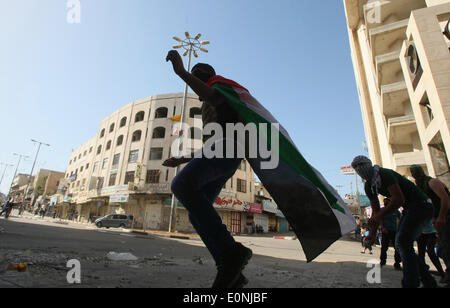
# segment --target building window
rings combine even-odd
[[[168,113],[168,109],[164,107],[163,107],[156,109],[155,114],[155,118],[167,118]]]
[[[197,107],[194,107],[190,109],[190,118],[195,118],[197,116],[201,116],[202,114],[201,109]]]
[[[113,158],[112,166],[114,167],[118,166],[120,157],[120,154],[115,154]]]
[[[112,141],[110,139],[107,143],[106,147],[106,151],[110,150]]]
[[[118,137],[117,142],[117,146],[118,146],[122,145],[124,136],[122,135]]]
[[[83,172],[84,168],[84,166],[81,166],[80,171],[80,173]]]
[[[159,183],[160,179],[160,170],[148,170],[147,172],[146,183]]]
[[[115,125],[114,123],[110,125],[109,133],[110,131],[110,133],[114,131]]]
[[[84,151],[83,156],[86,156],[87,155],[87,151],[88,150]]]
[[[131,172],[126,172],[124,184],[126,185],[131,182],[134,183],[135,172],[133,171],[129,171]]]
[[[135,123],[138,122],[144,121],[145,113],[144,111],[140,111],[142,112],[138,112],[135,117]]]
[[[139,150],[131,150],[129,154],[129,158],[128,162],[137,162],[139,154]]]
[[[104,137],[105,133],[105,129],[102,129],[100,134],[100,138]]]
[[[109,180],[108,186],[114,186],[116,181],[116,178],[117,174],[111,174]]]
[[[202,139],[202,129],[195,127],[191,127],[189,131],[189,136],[187,136],[191,139]]]
[[[103,161],[102,168],[103,170],[107,168],[109,160],[109,158],[105,158]]]
[[[245,180],[237,179],[237,191],[239,192],[246,193],[246,182]]]
[[[120,127],[124,127],[126,125],[127,117],[123,117],[120,122]]]
[[[69,162],[69,165],[71,165],[72,161],[71,159]]]
[[[97,154],[98,156],[101,152],[102,147],[103,146],[99,145],[97,150]]]
[[[102,189],[104,185],[104,177],[99,177],[97,181],[97,189]]]
[[[138,130],[134,132],[132,136],[132,142],[137,142],[141,140],[142,131],[140,130]]]
[[[165,134],[166,130],[164,127],[158,127],[154,129],[153,132],[152,138],[155,139],[161,139],[165,138]]]
[[[89,167],[89,163],[87,164],[86,165],[85,169],[87,170]]]
[[[98,169],[99,162],[95,162],[93,168],[93,173],[95,173]]]
[[[150,160],[161,160],[163,156],[163,148],[151,148],[150,151]]]
[[[92,145],[89,150],[89,153],[91,153],[93,149]]]

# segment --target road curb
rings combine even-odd
[[[183,236],[170,235],[169,237],[171,238],[180,239],[184,239],[189,240],[190,238],[191,237]]]
[[[146,232],[140,231],[130,231],[129,233],[137,234],[142,235],[150,235]]]

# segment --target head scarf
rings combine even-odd
[[[374,168],[370,159],[364,156],[356,156],[352,163],[352,167],[354,168],[358,175],[360,175],[363,179],[367,181],[371,179],[372,179]]]
[[[361,178],[366,181],[371,181],[371,189],[374,195],[378,195],[378,192],[381,187],[381,178],[379,174],[380,167],[376,165],[373,167],[372,161],[368,158],[364,156],[356,156],[352,163],[352,166]]]
[[[416,170],[416,176],[418,176],[415,180],[417,185],[424,190],[426,186],[426,184],[431,177],[427,176],[424,171],[422,167],[419,165],[412,165],[410,168],[411,174],[413,174],[413,170]]]

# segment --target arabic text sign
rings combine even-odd
[[[124,203],[128,202],[129,198],[129,194],[125,193],[123,194],[114,194],[110,196],[109,201],[111,203]]]

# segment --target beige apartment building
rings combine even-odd
[[[77,219],[83,222],[95,217],[113,213],[133,215],[135,219],[135,227],[156,230],[168,230],[171,210],[171,183],[174,176],[175,169],[162,166],[163,161],[169,158],[174,141],[178,138],[180,116],[182,112],[183,94],[158,95],[146,98],[131,103],[118,110],[101,121],[97,135],[71,153],[65,176],[67,183],[63,203],[58,205],[64,207],[64,213],[71,211],[76,213]],[[240,234],[245,226],[245,202],[253,202],[254,174],[247,162],[243,161],[241,166],[225,186],[214,205],[231,232]],[[194,128],[194,116],[201,114],[201,103],[196,95],[188,94],[185,121],[191,128],[187,136],[194,144],[195,148],[201,148],[201,122],[199,120],[200,128]],[[182,232],[193,232],[186,210],[178,203],[176,219],[176,230]]]
[[[450,182],[448,155],[450,151],[450,54],[449,50],[450,42],[444,34],[450,18],[450,0],[381,0],[377,1],[357,0],[344,0],[352,57],[358,89],[364,127],[371,160],[384,167],[393,169],[406,176],[410,176],[409,167],[414,164],[422,165],[431,177],[438,177],[449,186]]]
[[[65,173],[57,171],[45,169],[40,169],[35,175],[31,177],[30,183],[28,184],[29,175],[21,174],[17,174],[15,178],[13,179],[10,193],[12,197],[18,200],[23,200],[30,201],[31,205],[38,198],[40,197],[48,201],[49,197],[56,193],[61,180],[64,179]],[[24,195],[27,190],[27,196]]]

